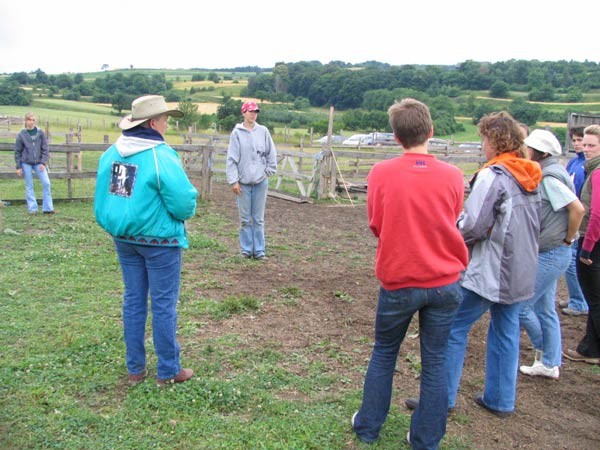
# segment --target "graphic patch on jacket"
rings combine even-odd
[[[109,188],[109,192],[112,194],[124,197],[131,197],[132,194],[138,168],[137,165],[125,164],[118,162],[112,162],[111,177]]]

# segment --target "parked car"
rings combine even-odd
[[[331,138],[331,143],[334,145],[338,145],[342,144],[346,137],[341,135],[332,135]],[[328,136],[326,135],[316,140],[315,142],[321,144],[326,144]]]
[[[482,150],[482,146],[480,142],[466,142],[459,144],[458,148],[467,153],[478,151]]]
[[[388,145],[392,146],[399,145],[395,140],[393,133],[375,132],[370,134],[372,141],[369,145],[373,145],[382,146]]]
[[[448,141],[447,141],[443,139],[436,138],[432,138],[428,140],[428,142],[429,146],[438,147],[444,147],[448,146]]]
[[[368,135],[364,134],[356,134],[354,135],[353,135],[349,138],[343,141],[343,145],[351,146],[368,145],[368,143],[364,141],[366,137],[368,140]]]

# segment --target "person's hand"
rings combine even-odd
[[[594,262],[590,259],[581,257],[579,259],[581,263],[582,263],[589,266],[590,265]]]
[[[242,191],[240,186],[239,183],[236,183],[232,185],[232,190],[235,195],[241,195]]]
[[[22,177],[23,175],[23,171],[22,169],[18,169],[17,168],[16,173],[18,177]]]
[[[41,164],[38,166],[38,170],[41,172],[43,172],[46,168],[47,167],[43,164]]]

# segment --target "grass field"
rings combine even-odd
[[[193,366],[199,376],[186,384],[160,389],[150,380],[132,389],[126,385],[121,319],[121,285],[120,272],[111,240],[94,222],[91,203],[61,203],[58,216],[26,215],[24,207],[10,206],[2,209],[3,229],[0,240],[4,255],[0,261],[1,313],[0,348],[0,448],[11,449],[212,449],[395,449],[403,440],[410,416],[393,408],[387,422],[385,439],[371,446],[356,443],[349,429],[349,414],[360,401],[360,390],[329,390],[340,381],[323,366],[311,363],[305,355],[282,353],[277,346],[247,349],[234,329],[212,338],[202,336],[203,327],[238,314],[258,313],[265,302],[290,302],[290,293],[259,298],[231,297],[222,302],[198,295],[202,280],[210,279],[210,270],[225,271],[247,262],[233,256],[215,239],[201,232],[205,229],[236,235],[236,227],[221,216],[205,212],[194,219],[191,249],[184,254],[185,261],[202,261],[206,274],[184,272],[179,310],[179,339],[182,345],[182,364]],[[450,449],[466,448],[450,439],[443,448]],[[348,370],[365,370],[362,362]],[[153,351],[149,353],[149,366],[154,367]],[[291,365],[301,369],[301,373],[285,369]]]

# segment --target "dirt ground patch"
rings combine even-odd
[[[307,347],[313,349],[311,357],[331,365],[339,365],[340,389],[362,390],[363,374],[347,367],[366,368],[371,352],[374,315],[379,284],[372,273],[376,241],[368,229],[364,204],[357,206],[299,204],[275,198],[269,198],[266,211],[266,227],[268,260],[262,264],[236,265],[224,273],[216,274],[227,287],[227,295],[245,294],[267,296],[274,292],[301,290],[302,296],[292,310],[279,303],[266,303],[260,313],[249,319],[232,318],[203,330],[205,336],[216,336],[233,331],[245,337],[250,347],[277,343],[282,352],[306,352]],[[506,419],[497,418],[474,404],[471,397],[481,390],[484,378],[485,348],[488,320],[487,315],[475,325],[470,335],[466,362],[456,411],[449,416],[447,435],[469,437],[476,449],[600,449],[600,367],[563,360],[560,381],[555,381],[518,375],[516,414]],[[419,354],[419,340],[409,335],[418,330],[414,319],[408,334],[401,348],[394,385],[393,403],[403,410],[404,398],[418,394],[418,382],[409,357]],[[237,212],[230,192],[225,186],[215,183],[210,203],[205,206],[237,223]],[[565,316],[560,314],[563,333],[563,348],[574,348],[585,329],[586,318]],[[534,358],[529,339],[522,333],[520,364],[530,364]],[[346,358],[329,358],[327,353],[333,348]],[[236,253],[237,241],[232,237],[225,244]],[[560,280],[558,296],[563,298],[566,292],[564,280]],[[318,343],[328,343],[321,352]],[[348,448],[355,448],[356,444],[350,443]]]

